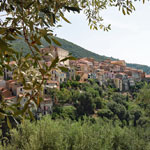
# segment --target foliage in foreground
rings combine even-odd
[[[0,149],[7,150],[149,150],[150,144],[150,139],[149,141],[150,135],[149,128],[144,129],[136,127],[137,128],[127,127],[121,128],[118,123],[113,123],[107,120],[107,121],[98,120],[93,123],[87,117],[84,121],[72,122],[69,120],[51,120],[51,118],[47,116],[41,120],[35,123],[33,123],[26,121],[20,126],[16,129],[12,130],[12,136],[11,143],[6,147]]]

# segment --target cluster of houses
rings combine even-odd
[[[72,66],[76,68],[76,75],[79,75],[80,77],[80,82],[85,82],[89,79],[97,79],[101,85],[107,83],[109,79],[110,80],[113,81],[114,84],[116,88],[120,91],[128,91],[130,88],[131,87],[135,85],[135,82],[141,81],[145,79],[148,75],[144,74],[146,73],[142,71],[144,70],[139,70],[127,67],[125,62],[124,60],[112,61],[110,59],[100,62],[95,61],[93,58],[81,58],[76,61],[72,61],[70,62],[70,66]]]
[[[64,82],[68,80],[76,79],[77,75],[79,78],[79,82],[83,83],[88,81],[86,80],[91,79],[97,79],[97,80],[101,86],[109,81],[107,80],[111,80],[119,91],[127,91],[131,88],[130,87],[134,86],[136,81],[146,80],[150,81],[150,75],[146,75],[142,70],[139,70],[127,67],[125,61],[121,60],[115,61],[107,60],[100,62],[96,61],[92,58],[79,58],[81,59],[74,60],[70,60],[59,62],[59,66],[62,66],[68,68],[68,72],[64,72],[60,70],[52,69],[51,72],[51,79],[48,79],[44,87],[44,100],[41,104],[40,109],[48,112],[53,110],[52,109],[52,102],[51,97],[47,95],[48,89],[55,88],[59,89],[60,85],[60,83]],[[5,99],[6,100],[11,100],[15,101],[19,95],[24,93],[25,91],[23,88],[22,84],[17,82],[18,81],[13,80],[13,71],[8,71],[10,70],[6,69],[4,71],[4,76],[0,78],[0,89],[1,93]],[[48,65],[50,65],[52,61],[52,59],[56,58],[58,56],[60,60],[66,58],[69,54],[69,52],[61,48],[60,48],[52,46],[47,48],[42,48],[41,51],[43,55],[43,58],[41,64],[44,62]],[[26,100],[25,97],[22,101],[22,106],[25,102]],[[14,63],[16,62],[11,62],[10,65]],[[51,54],[49,55],[45,55],[49,53]]]

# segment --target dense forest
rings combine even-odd
[[[101,55],[99,55],[83,48],[79,46],[64,39],[63,39],[56,37],[55,37],[57,41],[59,41],[60,44],[61,42],[61,47],[64,49],[69,51],[72,55],[73,56],[78,58],[85,57],[91,57],[98,61],[102,61],[106,59],[117,60],[119,60],[112,57],[109,57]],[[28,54],[26,53],[30,52],[28,47],[26,43],[23,40],[19,39],[17,40],[12,42],[13,47],[19,51],[22,51],[24,54]],[[141,69],[148,74],[150,73],[150,67],[145,65],[135,64],[131,64],[127,63],[127,66],[130,67],[138,69]],[[43,47],[45,47],[49,45],[44,39],[42,39]],[[52,41],[53,45],[56,45],[53,43]]]
[[[100,86],[98,82],[90,79],[87,83],[80,83],[77,81],[69,81],[62,83],[59,90],[52,89],[47,92],[47,95],[51,96],[55,101],[53,108],[53,113],[49,115],[45,116],[40,115],[40,119],[39,117],[38,120],[34,121],[25,120],[24,123],[15,128],[10,132],[11,136],[9,144],[5,147],[1,147],[5,150],[30,150],[28,149],[37,150],[79,150],[77,149],[86,150],[149,150],[150,144],[150,134],[149,130],[150,118],[150,85],[146,83],[142,82],[137,82],[135,86],[130,89],[130,92],[126,93],[117,92],[119,90],[115,88],[113,83],[110,81],[105,85]]]

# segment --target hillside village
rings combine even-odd
[[[114,84],[118,91],[123,92],[129,91],[130,87],[134,86],[136,82],[145,80],[146,81],[150,81],[150,75],[148,75],[144,72],[141,70],[139,70],[127,67],[125,61],[123,60],[116,61],[112,61],[108,59],[101,62],[96,61],[92,58],[79,58],[81,59],[73,60],[68,60],[64,62],[60,62],[59,65],[68,68],[68,72],[63,72],[59,70],[53,69],[51,71],[51,80],[47,80],[46,85],[45,83],[43,94],[44,92],[44,100],[41,104],[40,108],[43,110],[47,109],[51,110],[52,104],[53,106],[51,98],[47,94],[48,89],[55,88],[59,89],[60,87],[60,83],[62,83],[68,80],[74,80],[77,78],[80,83],[83,83],[88,81],[88,79],[96,79],[99,83],[101,85],[105,84],[109,81],[111,80]],[[0,84],[0,90],[5,100],[13,101],[15,102],[19,96],[20,95],[27,91],[25,89],[24,91],[22,84],[17,82],[18,81],[13,80],[13,71],[8,71],[10,70],[6,69],[4,71],[4,75],[5,76],[1,77]],[[52,46],[47,48],[42,48],[41,51],[44,55],[45,52],[45,54],[50,52],[51,54],[54,58],[58,56],[61,60],[62,59],[66,58],[69,54],[69,52],[61,48],[60,48]],[[48,65],[52,64],[51,63],[51,56],[47,55],[45,55],[40,63],[45,63]],[[14,66],[12,65],[16,63],[15,62],[11,61],[9,65]],[[26,99],[25,97],[22,101],[23,106],[26,100]]]

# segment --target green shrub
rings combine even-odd
[[[146,129],[131,127],[122,128],[117,125],[113,125],[112,122],[99,119],[94,123],[91,122],[90,119],[86,119],[77,121],[65,120],[53,120],[48,116],[41,120],[33,123],[26,121],[16,129],[13,129],[11,132],[12,137],[11,142],[8,146],[4,147],[0,147],[3,150],[149,150],[150,142],[150,137],[149,128]]]
[[[114,114],[113,113],[110,109],[101,109],[97,112],[98,116],[103,117],[105,117],[111,119],[112,118]]]

